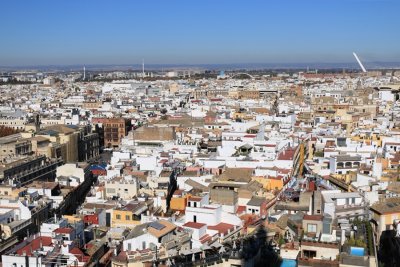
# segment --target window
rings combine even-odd
[[[195,215],[193,215],[193,222],[197,222],[197,216]]]
[[[121,219],[121,215],[117,214],[116,217],[117,220],[120,220]]]
[[[316,251],[306,250],[304,250],[303,253],[304,257],[307,258],[312,258],[316,257]]]
[[[129,222],[130,218],[130,215],[126,215],[125,217],[127,221],[128,220]]]
[[[315,224],[307,224],[307,232],[312,233],[316,233],[317,231],[317,225]]]
[[[132,244],[128,243],[128,251],[131,251],[131,245]]]

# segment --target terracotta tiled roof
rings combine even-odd
[[[35,239],[31,242],[25,246],[17,250],[16,254],[20,255],[20,256],[24,254],[24,253],[28,256],[32,256],[32,252],[44,246],[50,246],[52,243],[52,238],[50,237],[42,236]]]
[[[73,248],[69,251],[69,252],[74,255],[74,256],[78,258],[79,262],[88,262],[90,258],[90,257],[84,254],[79,248],[75,247]]]
[[[181,226],[185,227],[197,229],[199,229],[205,226],[206,226],[206,224],[194,222],[188,222],[183,225]]]
[[[213,230],[219,231],[217,232],[220,234],[227,234],[229,230],[233,230],[234,229],[234,225],[226,223],[220,223],[214,226],[208,226],[208,229]]]
[[[201,197],[195,196],[190,196],[189,199],[191,201],[200,201],[203,199]]]
[[[278,159],[279,160],[293,160],[295,153],[295,148],[289,148],[285,150],[279,154]]]
[[[244,212],[246,211],[246,206],[238,206],[236,213],[236,214],[240,214],[239,215]]]
[[[200,242],[203,244],[211,240],[212,238],[210,235],[206,234],[204,235],[200,238]]]
[[[63,234],[67,234],[71,233],[74,229],[70,228],[58,228],[53,231],[54,233]]]
[[[163,236],[172,231],[175,229],[176,229],[176,225],[167,221],[163,220],[160,220],[156,222],[164,226],[166,226],[165,227],[159,230],[150,226],[151,225],[151,223],[147,229],[148,232],[154,236],[158,238]]]

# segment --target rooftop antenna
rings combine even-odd
[[[366,73],[367,72],[365,68],[355,52],[353,52],[353,56],[354,56],[363,72]]]

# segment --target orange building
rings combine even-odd
[[[191,196],[191,194],[184,194],[184,191],[179,189],[175,191],[172,197],[170,202],[170,206],[171,210],[180,211],[184,211],[187,205],[188,201],[188,200]]]
[[[94,124],[98,124],[103,129],[104,145],[106,147],[118,147],[123,137],[127,135],[128,131],[131,127],[131,121],[124,118],[93,118],[92,123]]]
[[[281,190],[284,186],[284,181],[283,177],[280,176],[276,177],[269,176],[269,177],[260,176],[251,177],[253,178],[251,179],[254,180],[258,182],[263,185],[263,187],[267,190]]]

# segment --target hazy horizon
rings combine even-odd
[[[134,2],[122,0],[117,2],[104,0],[94,1],[28,1],[16,0],[3,2],[0,23],[7,26],[2,28],[2,41],[0,45],[0,66],[92,65],[107,64],[115,65],[140,64],[144,57],[146,64],[196,64],[256,64],[254,62],[273,62],[269,64],[290,64],[297,63],[306,64],[310,62],[333,63],[353,62],[353,51],[357,52],[363,62],[400,62],[399,41],[397,12],[400,8],[400,1],[388,0],[292,0],[272,1],[251,0],[243,2],[205,0],[188,2],[184,1],[146,1]]]
[[[187,69],[219,70],[231,70],[246,69],[251,70],[296,69],[303,69],[310,68],[310,70],[317,69],[350,69],[348,70],[360,69],[359,65],[355,62],[331,63],[320,62],[296,63],[241,63],[223,64],[224,63],[197,64],[145,64],[145,70],[161,71],[162,70]],[[103,70],[107,71],[112,70],[125,70],[142,71],[142,64],[136,64],[72,64],[68,65],[58,64],[53,64],[49,65],[0,66],[1,71],[41,70],[78,71],[85,67],[87,71],[99,71]],[[362,62],[367,69],[400,69],[400,62]]]

